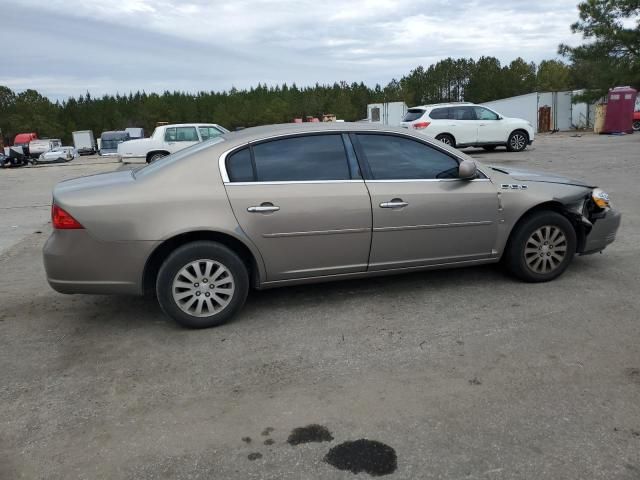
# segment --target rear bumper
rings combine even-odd
[[[611,209],[605,213],[604,217],[594,220],[592,229],[587,236],[584,249],[581,254],[584,255],[596,253],[603,250],[615,240],[617,232],[621,222],[621,213]]]
[[[158,242],[146,241],[124,242],[103,242],[94,238],[85,230],[54,230],[43,247],[43,259],[48,282],[53,289],[61,293],[116,294],[130,294],[139,295],[143,293],[142,278],[146,261]]]

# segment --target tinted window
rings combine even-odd
[[[466,107],[455,107],[451,108],[451,114],[450,118],[457,120],[475,120],[474,107],[464,106]]]
[[[448,108],[438,108],[433,110],[432,110],[430,114],[429,113],[430,118],[435,119],[447,119],[449,110]]]
[[[204,141],[222,134],[222,132],[217,129],[213,127],[199,127],[199,132],[202,139]]]
[[[343,142],[340,135],[315,135],[313,136],[295,137],[259,144],[253,147],[257,177],[257,181],[301,181],[350,179],[348,164]]]
[[[403,179],[425,179],[458,178],[458,162],[446,154],[434,148],[413,140],[395,136],[367,134],[358,134],[358,138],[368,161],[374,179],[386,180]]]
[[[498,115],[492,111],[482,107],[474,107],[475,111],[476,118],[479,120],[498,120]]]
[[[228,157],[226,163],[227,167],[227,171],[230,181],[235,182],[250,182],[254,181],[254,175],[251,161],[251,157],[249,148],[245,148],[234,153]]]
[[[413,108],[415,109],[409,109],[405,115],[402,121],[407,122],[414,121],[420,118],[421,118],[425,111],[425,110],[421,109],[417,109]]]

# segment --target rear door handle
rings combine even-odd
[[[268,213],[275,212],[280,210],[280,207],[268,202],[264,202],[266,203],[263,203],[259,206],[251,206],[247,208],[247,211],[251,213]]]
[[[395,198],[388,202],[384,202],[380,203],[380,207],[383,208],[390,208],[394,209],[403,208],[407,206],[408,206],[408,202],[402,201],[404,200],[397,198]]]

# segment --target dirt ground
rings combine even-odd
[[[508,277],[496,266],[444,271],[252,292],[241,315],[221,328],[198,331],[183,330],[164,317],[153,301],[139,298],[59,295],[47,287],[40,252],[50,229],[48,219],[51,187],[60,179],[119,168],[119,164],[91,157],[60,165],[0,171],[0,479],[28,478],[67,479],[353,479],[388,474],[388,479],[640,479],[640,134],[621,137],[561,134],[538,137],[533,147],[522,153],[467,151],[485,163],[546,170],[590,180],[604,188],[624,217],[617,241],[601,255],[579,257],[561,278],[548,284],[523,284]]]

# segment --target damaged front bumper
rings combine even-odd
[[[591,228],[589,232],[586,236],[584,247],[580,253],[582,255],[586,255],[596,253],[603,250],[615,240],[617,232],[621,222],[621,215],[618,211],[611,209],[607,209],[589,222],[591,224]]]

